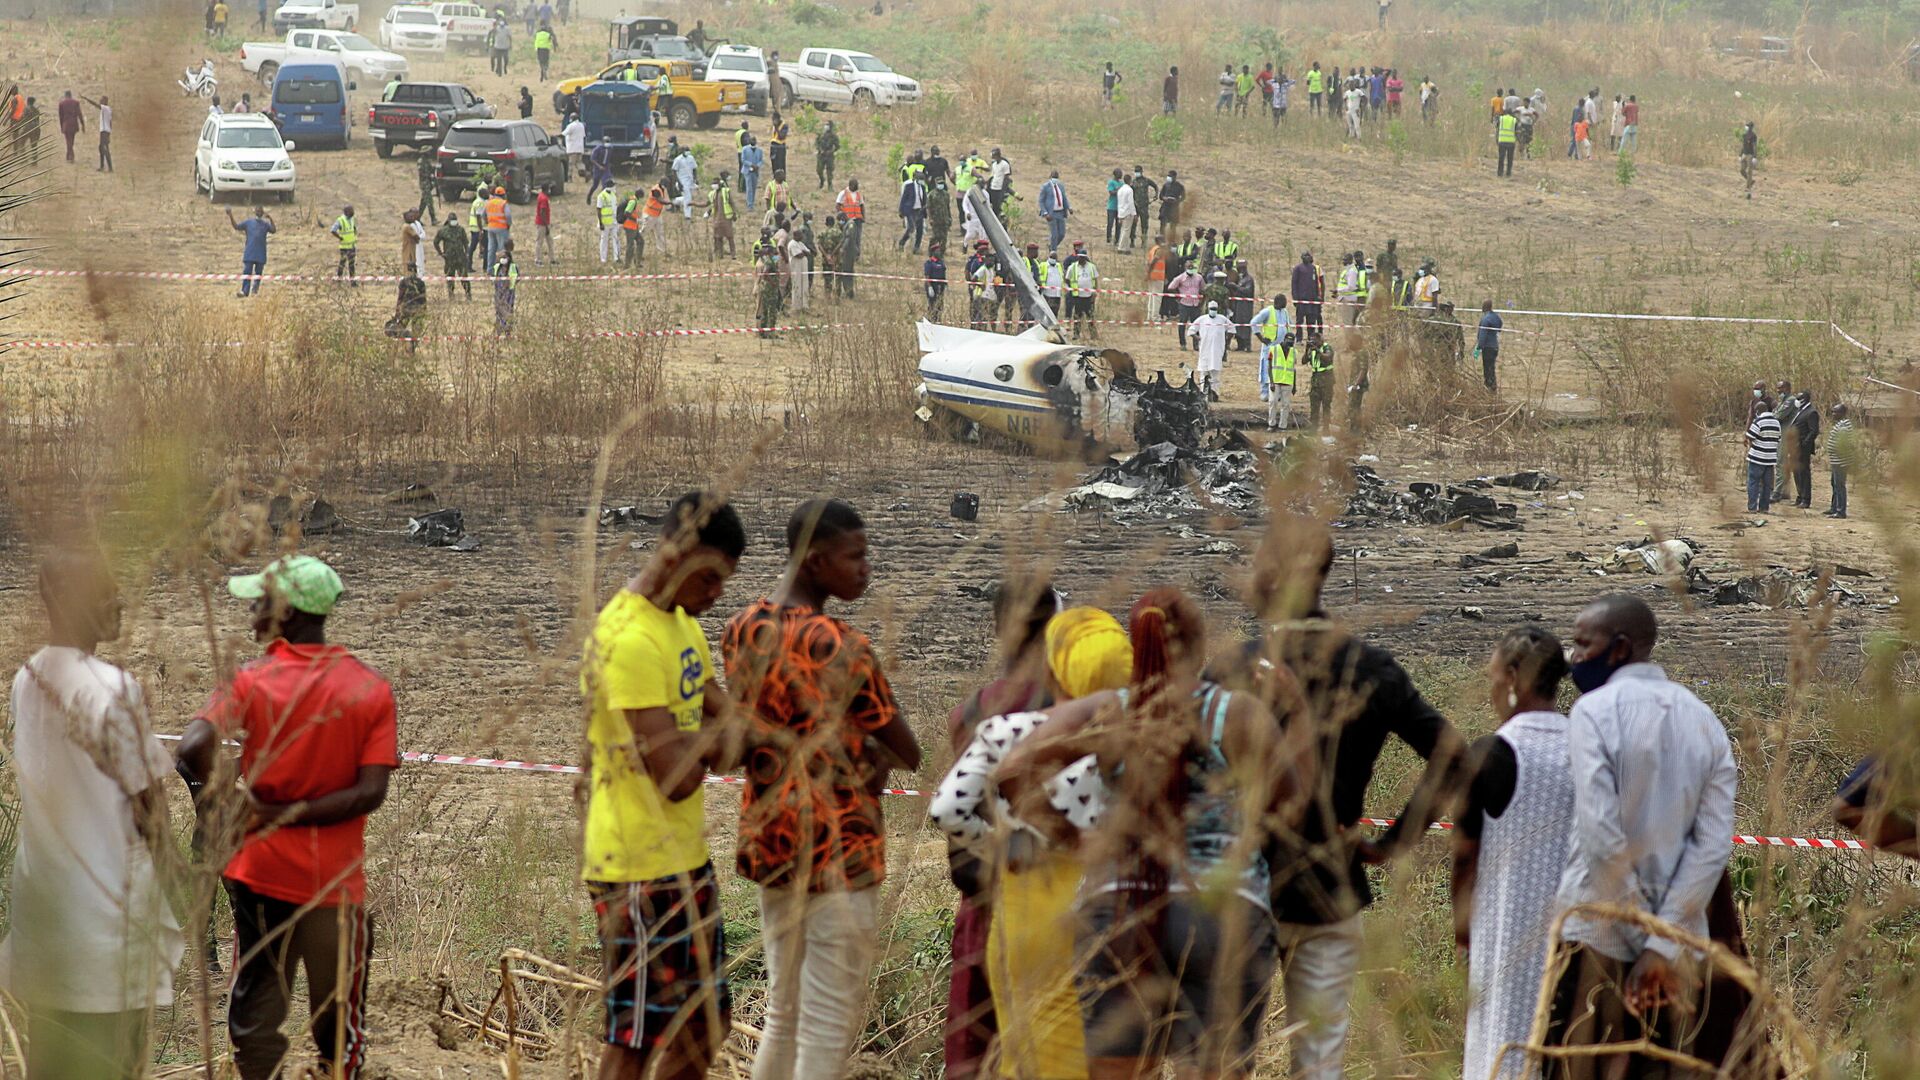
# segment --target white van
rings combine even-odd
[[[295,167],[288,153],[296,144],[285,140],[271,118],[258,112],[206,116],[195,149],[193,173],[196,194],[205,190],[211,203],[227,192],[276,193],[282,202],[292,202],[296,186]]]

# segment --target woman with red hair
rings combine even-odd
[[[1271,874],[1264,851],[1270,828],[1295,818],[1312,778],[1301,774],[1300,763],[1308,760],[1256,696],[1232,693],[1204,679],[1207,633],[1199,606],[1175,589],[1158,589],[1141,598],[1129,614],[1134,666],[1129,687],[1054,710],[1047,723],[1007,755],[995,777],[1020,818],[1081,850],[1086,877],[1078,902],[1077,964],[1090,1080],[1122,1080],[1157,1075],[1167,1058],[1205,1077],[1248,1074],[1278,954],[1269,902]]]

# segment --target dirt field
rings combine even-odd
[[[920,259],[894,250],[886,146],[1005,149],[1028,196],[1057,167],[1079,209],[1068,239],[1087,241],[1109,285],[1138,288],[1144,260],[1101,245],[1100,184],[1113,166],[1180,169],[1197,223],[1233,228],[1269,296],[1304,248],[1326,258],[1397,237],[1404,266],[1431,255],[1463,314],[1489,295],[1508,308],[1833,319],[1875,351],[1871,357],[1818,328],[1642,327],[1514,315],[1497,398],[1464,392],[1456,415],[1420,421],[1405,368],[1375,374],[1376,423],[1287,448],[1326,476],[1287,490],[1334,520],[1339,559],[1327,599],[1334,614],[1403,656],[1427,693],[1472,736],[1491,726],[1477,668],[1502,632],[1530,620],[1562,634],[1592,595],[1623,588],[1644,592],[1662,619],[1662,659],[1714,701],[1742,746],[1742,830],[1833,836],[1825,799],[1873,726],[1850,712],[1808,712],[1796,694],[1838,700],[1860,675],[1869,641],[1898,627],[1914,512],[1909,486],[1859,484],[1852,521],[1826,520],[1823,462],[1814,509],[1745,514],[1740,434],[1727,423],[1748,373],[1781,357],[1795,375],[1874,414],[1889,445],[1911,425],[1905,394],[1861,379],[1910,380],[1919,235],[1912,162],[1841,184],[1830,164],[1790,148],[1769,163],[1752,202],[1740,198],[1731,132],[1696,165],[1649,154],[1623,186],[1614,160],[1567,161],[1550,122],[1514,181],[1494,178],[1490,146],[1456,155],[1377,139],[1341,145],[1298,108],[1277,134],[1262,117],[1216,125],[1204,66],[1187,89],[1188,140],[1176,154],[1145,139],[1148,70],[1133,106],[1090,130],[1087,78],[1038,79],[1014,109],[838,114],[874,208],[863,269],[914,277]],[[72,484],[129,552],[130,633],[109,652],[141,676],[165,731],[180,731],[228,664],[252,655],[240,608],[219,596],[217,576],[257,556],[203,542],[228,514],[284,488],[333,503],[347,526],[306,545],[341,568],[351,591],[331,631],[396,682],[403,749],[554,763],[580,758],[576,677],[579,621],[647,557],[648,528],[588,529],[592,451],[527,458],[478,430],[462,446],[386,447],[353,431],[292,431],[165,489],[129,461],[94,476],[0,475],[0,591],[9,596],[2,660],[26,656],[37,633],[32,526]],[[877,584],[847,616],[874,633],[930,759],[904,786],[931,788],[947,768],[943,716],[993,662],[987,604],[967,592],[1018,564],[1048,565],[1072,601],[1121,610],[1148,584],[1173,583],[1202,598],[1222,641],[1251,629],[1237,594],[1265,515],[1202,514],[1160,523],[1035,508],[1085,470],[992,447],[924,440],[910,430],[912,356],[883,358],[899,385],[897,427],[806,435],[841,448],[797,453],[796,394],[820,356],[801,335],[674,338],[657,347],[675,409],[757,409],[770,450],[748,451],[749,438],[677,438],[615,460],[601,505],[652,508],[681,489],[731,478],[752,542],[709,631],[779,578],[781,529],[793,503],[814,492],[849,497],[868,516]],[[567,778],[422,765],[405,768],[370,835],[379,950],[371,1034],[376,1075],[430,1078],[492,1074],[500,1055],[437,1018],[439,973],[468,1006],[485,1007],[501,950],[518,947],[574,965],[594,963],[592,916],[576,884],[577,824]],[[63,89],[115,101],[116,173],[91,168],[92,112],[76,166],[47,158],[44,199],[0,219],[0,234],[34,236],[34,268],[236,273],[239,237],[186,177],[202,106],[169,81],[206,48],[193,18],[144,18],[7,24],[3,74],[50,107]],[[1912,938],[1910,872],[1845,855],[1768,853],[1741,865],[1763,881],[1749,917],[1763,967],[1847,1071],[1860,1072],[1900,1020],[1875,1020],[1875,995],[1901,993],[1888,961]],[[191,335],[269,352],[314,347],[314,324],[375,336],[393,301],[391,284],[271,283],[260,300],[237,300],[232,281],[32,280],[0,329],[16,339],[135,343]],[[1434,841],[1392,874],[1370,929],[1350,1062],[1357,1076],[1456,1076],[1464,980],[1447,938],[1445,851]],[[888,941],[864,1048],[875,1075],[935,1075],[947,889],[941,844],[916,799],[894,799]],[[428,341],[420,356],[452,388],[478,349],[511,366],[529,335],[749,325],[749,280],[557,283],[523,261],[520,339],[496,346]],[[395,272],[399,213],[416,201],[411,153],[379,161],[367,141],[362,83],[351,150],[296,153],[300,196],[276,216],[268,272],[325,276],[334,268],[328,225],[345,202],[359,210],[362,273]],[[1543,468],[1561,477],[1547,490],[1490,492],[1517,505],[1515,531],[1394,524],[1346,514],[1351,461],[1369,465],[1394,489]],[[15,428],[54,441],[97,400],[90,389],[140,350],[26,348],[5,354],[0,405]],[[1830,608],[1715,602],[1646,572],[1605,569],[1617,546],[1676,536],[1697,542],[1696,570],[1720,583],[1778,568],[1832,573],[1857,595]],[[1874,984],[1866,1001],[1832,1000],[1794,945],[1809,925],[1769,911],[1819,890],[1887,904],[1844,926],[1883,935],[1834,965]],[[740,1021],[757,1025],[761,987],[751,888],[730,874],[735,796],[714,786],[707,810],[742,964]],[[811,316],[897,341],[918,307],[913,282],[872,280]],[[508,114],[524,80],[549,131],[558,127],[524,47],[508,78],[491,76],[479,56],[414,61],[414,78],[462,80]],[[1167,326],[1108,325],[1099,339],[1178,379],[1188,363]],[[555,206],[560,274],[595,273],[583,186]],[[480,549],[462,554],[408,543],[407,517],[438,506],[461,508]],[[449,304],[434,284],[429,336],[487,335],[487,295]],[[600,66],[598,20],[563,27],[556,77]],[[1246,420],[1259,405],[1251,358],[1230,352],[1222,414]],[[708,270],[704,226],[695,221],[646,273]],[[189,1000],[164,1017],[166,1062],[199,1060]],[[1415,763],[1402,749],[1388,759],[1372,812],[1391,813]],[[1446,73],[1449,133],[1476,123],[1465,71]],[[816,210],[810,140],[797,134],[790,160],[805,205]],[[720,130],[675,133],[731,166],[731,119]],[[224,96],[260,89],[229,52],[215,57]],[[540,994],[530,1007],[554,1031],[574,1020],[562,995]],[[1383,57],[1411,43],[1347,30],[1343,47]],[[913,4],[870,31],[916,41]],[[528,1077],[574,1075],[559,1052],[526,1063]],[[1136,323],[1137,298],[1105,297],[1101,316]],[[980,494],[978,522],[950,518],[951,496]],[[1557,117],[1587,72],[1550,86]],[[582,340],[581,355],[621,354],[629,344]],[[397,503],[388,494],[418,482],[432,500]],[[1659,140],[1660,104],[1649,97],[1644,139]],[[718,28],[728,8],[685,4]],[[1782,711],[1820,731],[1774,727]],[[170,431],[187,449],[209,432]],[[1736,85],[1715,75],[1702,97]]]

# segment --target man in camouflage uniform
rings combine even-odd
[[[827,296],[837,296],[837,272],[845,241],[845,232],[841,217],[836,214],[829,217],[827,227],[820,233],[819,242],[820,263]]]
[[[927,228],[929,244],[938,244],[944,252],[952,224],[952,209],[951,192],[945,179],[939,179],[931,185],[928,196],[927,215]]]
[[[435,183],[435,155],[422,152],[417,155],[417,180],[419,192],[418,212],[431,224],[436,224]]]
[[[771,337],[779,318],[782,302],[780,264],[777,254],[773,251],[770,240],[763,246],[756,243],[756,249],[766,252],[760,256],[758,265],[756,326],[760,337]]]
[[[457,214],[450,213],[441,225],[433,240],[433,247],[443,260],[443,271],[447,277],[448,298],[453,299],[456,283],[454,278],[461,278],[459,284],[464,286],[466,299],[471,300],[472,296],[470,242],[466,230],[462,228]]]

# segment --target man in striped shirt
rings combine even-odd
[[[1746,434],[1747,494],[1749,512],[1765,513],[1769,510],[1773,493],[1774,472],[1777,465],[1781,430],[1772,399],[1763,395],[1759,400]]]
[[[1830,461],[1832,492],[1830,509],[1823,515],[1841,520],[1847,517],[1847,492],[1846,487],[1848,470],[1858,461],[1857,435],[1850,419],[1848,406],[1837,402],[1830,410],[1833,421],[1826,438],[1826,451]]]

